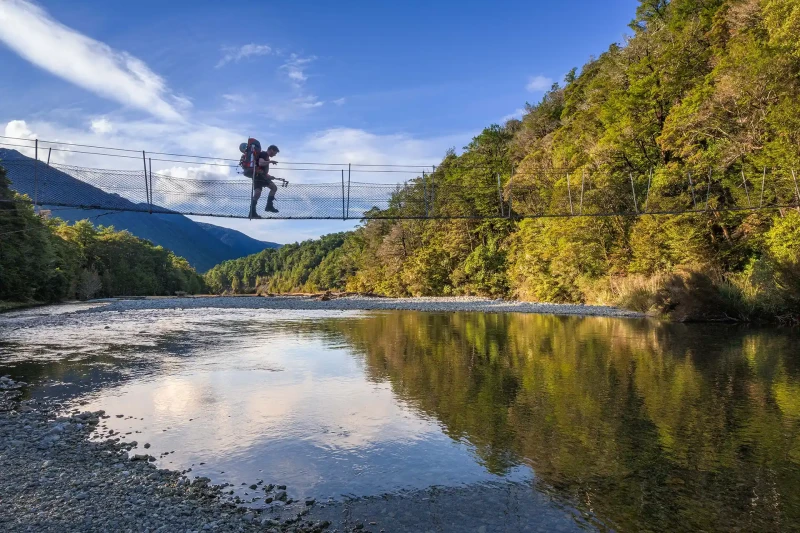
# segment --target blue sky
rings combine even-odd
[[[430,1],[382,2],[197,2],[60,0],[52,1],[0,0],[0,96],[0,128],[6,135],[236,158],[238,142],[247,134],[280,146],[283,160],[410,164],[435,164],[449,147],[461,148],[484,127],[520,113],[526,101],[537,102],[551,82],[625,38],[637,1],[505,2]],[[353,222],[254,221],[214,219],[212,223],[228,226],[265,240],[288,242],[353,227]],[[209,173],[224,178],[224,169],[165,164],[157,170],[191,178]],[[62,162],[108,167],[110,160],[72,154]],[[129,163],[111,160],[122,169]],[[291,176],[314,181],[316,176]]]

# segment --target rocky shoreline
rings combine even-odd
[[[630,318],[644,318],[644,314],[614,307],[571,304],[539,303],[477,297],[423,297],[393,298],[359,295],[334,296],[318,295],[296,296],[219,296],[124,298],[97,300],[92,302],[106,302],[106,306],[95,308],[95,311],[106,311],[139,309],[204,308],[274,309],[285,310],[331,310],[340,311],[363,310],[400,310],[436,312],[526,313],[577,316],[596,316]]]
[[[225,486],[214,486],[204,477],[192,479],[179,472],[156,468],[149,456],[128,454],[137,443],[114,438],[100,442],[89,440],[90,435],[107,415],[103,412],[73,412],[58,417],[57,408],[35,400],[20,400],[25,384],[3,376],[0,380],[0,530],[7,532],[60,532],[64,531],[199,532],[203,531],[238,532],[256,531],[309,533],[329,530],[330,522],[304,520],[315,501],[302,502],[289,513],[274,514],[264,510],[247,508],[226,497]],[[256,486],[268,496],[264,500],[287,500],[285,487]],[[354,524],[353,530],[360,530],[364,525]]]

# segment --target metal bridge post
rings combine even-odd
[[[579,214],[582,215],[583,199],[584,195],[585,179],[585,167],[582,171],[581,188],[579,204]]]
[[[149,185],[149,213],[152,214],[153,193],[152,176],[152,162],[151,158],[148,158],[148,163]]]
[[[653,170],[652,166],[649,172],[649,173],[647,189],[646,193],[646,197],[644,205],[644,210],[645,214],[647,212],[649,197],[649,193],[651,186],[653,171]]]
[[[636,194],[634,183],[632,176],[632,172],[629,172],[629,176],[631,184],[634,204],[634,209],[636,214],[638,214],[638,208]]]
[[[688,172],[688,179],[692,196],[694,208],[696,209],[697,208],[695,192],[690,172]]]
[[[573,205],[571,195],[570,179],[569,172],[567,172],[566,175],[568,192],[568,196],[570,208],[570,215],[574,215]]]
[[[705,209],[707,210],[709,209],[710,193],[711,182],[713,173],[713,169],[710,169],[709,172],[708,182],[707,189],[707,193]]]
[[[34,170],[34,211],[36,211],[38,204],[38,139],[35,139],[35,147]]]
[[[50,160],[52,148],[51,147],[49,148],[48,149],[47,166],[49,166],[50,162]]]
[[[150,196],[148,184],[148,178],[147,163],[145,151],[143,149],[142,154],[143,162],[144,176],[146,199],[149,205],[150,201]]]
[[[344,171],[344,169],[341,169],[341,173],[342,195],[342,220],[346,220],[345,208],[345,200],[346,202],[345,193]]]
[[[797,207],[799,211],[800,209],[800,188],[798,188],[798,183],[795,171],[793,168],[791,171],[794,183],[794,185],[797,201]]]
[[[347,189],[347,209],[346,211],[348,219],[349,217],[349,207],[350,201],[351,179],[351,163],[348,163],[348,168]]]
[[[762,177],[761,191],[760,198],[759,208],[763,207],[763,200],[765,183],[766,171],[766,167],[764,167]]]
[[[436,199],[436,194],[437,194],[435,181],[436,165],[432,165],[431,182],[431,200],[432,210],[435,211]]]

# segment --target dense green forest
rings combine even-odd
[[[631,24],[631,36],[567,75],[562,85],[554,85],[539,103],[527,106],[522,119],[488,127],[458,155],[451,150],[428,178],[441,191],[458,188],[462,193],[434,206],[435,214],[465,216],[497,213],[497,175],[512,215],[505,220],[369,220],[356,230],[220,264],[205,276],[212,290],[238,292],[343,289],[394,296],[472,294],[561,302],[611,303],[668,314],[676,318],[796,319],[800,314],[800,212],[786,207],[769,211],[727,210],[751,202],[789,206],[799,202],[791,171],[800,165],[800,0],[642,0]],[[631,190],[647,190],[648,210],[679,210],[700,205],[699,212],[677,215],[521,219],[526,215],[559,209],[576,200],[576,184],[582,183],[581,209],[586,214],[637,209]],[[422,180],[414,180],[395,194],[386,214],[411,207],[408,199],[428,194]],[[769,186],[758,189],[763,170],[769,169]]]
[[[202,291],[204,287],[203,279],[191,267],[186,260],[159,246],[155,246],[126,232],[119,232],[110,227],[95,227],[88,219],[69,225],[56,218],[46,220],[36,215],[29,200],[11,190],[3,169],[0,165],[0,301],[21,303],[57,301],[63,299],[86,299],[91,297],[125,295],[169,295],[179,291],[194,293]]]

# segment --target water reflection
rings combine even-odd
[[[594,318],[588,319],[527,315],[504,315],[388,313],[363,319],[359,327],[340,328],[341,332],[366,359],[368,373],[376,380],[389,379],[397,395],[440,420],[452,438],[468,438],[489,470],[500,474],[522,461],[533,466],[541,485],[579,503],[614,527],[625,531],[724,530],[775,530],[800,528],[800,405],[798,339],[795,331],[739,331],[727,327],[662,325],[639,321]]]
[[[22,378],[52,377],[84,385],[77,398],[126,418],[109,420],[115,429],[162,452],[176,450],[163,463],[230,481],[268,479],[288,483],[300,496],[367,495],[400,489],[506,480],[532,480],[538,490],[576,506],[597,524],[624,531],[725,530],[795,530],[800,525],[800,359],[795,331],[734,329],[729,327],[668,325],[635,320],[524,315],[443,314],[410,312],[344,313],[201,309],[197,310],[141,310],[114,314],[96,310],[23,327],[0,322],[0,374],[10,371]]]

